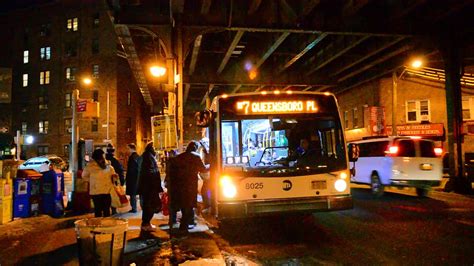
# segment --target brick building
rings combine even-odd
[[[397,104],[395,110],[392,109],[393,78],[383,78],[369,82],[361,86],[344,92],[337,96],[339,102],[341,115],[346,132],[347,140],[356,140],[366,136],[383,135],[392,135],[392,114],[396,112],[397,135],[419,135],[437,140],[438,145],[442,145],[446,151],[447,147],[446,137],[447,131],[447,114],[445,85],[443,81],[438,81],[408,74],[404,74],[397,82]],[[465,152],[474,152],[474,129],[470,125],[474,119],[474,90],[470,87],[463,87],[463,103],[464,131],[465,135],[463,148]]]
[[[127,60],[117,55],[117,38],[107,4],[101,1],[80,1],[62,0],[14,11],[1,18],[4,24],[3,40],[10,40],[4,44],[12,45],[5,48],[7,60],[2,60],[2,67],[12,68],[11,133],[21,129],[22,134],[34,136],[34,144],[23,147],[27,158],[43,154],[56,154],[65,158],[69,156],[69,146],[71,139],[72,93],[74,89],[79,89],[79,98],[100,102],[99,118],[83,118],[79,115],[79,137],[86,140],[92,140],[94,147],[103,147],[110,141],[117,147],[118,155],[121,159],[126,158],[126,143],[136,142],[139,149],[143,148],[146,141],[151,139],[149,109],[145,103],[129,67]],[[86,85],[81,81],[88,76],[92,81],[90,85]]]

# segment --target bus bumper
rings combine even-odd
[[[353,208],[352,195],[341,195],[339,196],[332,196],[313,198],[303,198],[279,200],[266,200],[242,202],[221,202],[217,204],[218,212],[218,219],[229,219],[272,215],[284,213],[297,213],[304,212],[309,213],[323,211],[327,211],[351,209]]]
[[[391,183],[392,186],[407,187],[415,187],[426,188],[435,186],[439,186],[441,183],[441,181],[433,180],[392,180]]]

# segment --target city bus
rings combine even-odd
[[[329,93],[278,91],[216,96],[210,109],[196,114],[197,126],[209,127],[210,151],[211,160],[210,167],[210,179],[212,190],[212,209],[218,220],[223,220],[290,213],[312,213],[318,211],[329,211],[349,209],[353,206],[349,185],[350,173],[348,157],[343,130],[335,96]]]

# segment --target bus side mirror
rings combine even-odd
[[[209,127],[210,124],[213,119],[213,114],[211,110],[203,110],[205,111],[200,111],[195,113],[195,120],[196,126],[201,127]]]
[[[358,160],[359,156],[359,146],[356,144],[351,143],[351,144],[348,145],[348,149],[349,161],[352,162],[356,162]]]

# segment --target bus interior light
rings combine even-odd
[[[347,182],[346,181],[342,179],[338,179],[334,184],[335,189],[339,192],[344,192],[342,191],[346,190],[347,186]]]
[[[437,148],[434,148],[434,153],[435,151],[436,156],[441,156],[443,152],[443,149],[439,147],[435,147]]]
[[[229,164],[234,164],[234,157],[227,157],[226,159],[226,163]]]

